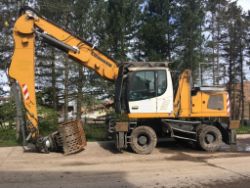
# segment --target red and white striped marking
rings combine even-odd
[[[28,90],[27,84],[23,84],[22,87],[23,95],[25,100],[28,100],[30,96]]]
[[[227,111],[230,116],[230,107],[231,109],[230,104],[230,98],[228,93],[227,95],[227,105],[226,103],[227,107]]]

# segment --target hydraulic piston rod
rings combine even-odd
[[[45,33],[43,33],[36,31],[36,33],[39,37],[43,38],[46,42],[58,48],[63,51],[67,52],[69,51],[73,51],[75,53],[79,52],[79,49],[75,46],[71,46],[62,42],[63,41],[60,41],[49,35]]]

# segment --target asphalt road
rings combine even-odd
[[[12,147],[0,148],[0,188],[42,188],[44,187],[57,188],[67,187],[72,188],[89,188],[96,187],[100,188],[111,187],[142,187],[158,188],[173,187],[221,187],[225,188],[250,187],[250,135],[242,135],[238,137],[238,143],[236,147],[231,147],[223,146],[220,152],[210,153],[195,150],[190,147],[184,146],[179,144],[174,141],[168,141],[160,142],[152,154],[148,155],[138,155],[128,151],[121,153],[116,152],[112,142],[90,142],[84,151],[75,155],[67,156],[57,153],[44,154],[23,152],[22,147]]]

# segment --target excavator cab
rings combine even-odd
[[[126,70],[121,73],[122,78],[119,80],[120,74],[118,76],[116,83],[116,103],[115,101],[117,112],[121,112],[121,110],[125,111],[126,113],[133,114],[137,116],[141,116],[154,115],[161,113],[172,113],[173,109],[173,89],[172,80],[169,69],[166,63],[149,63],[140,62],[136,63],[132,62],[124,65]]]
[[[127,94],[129,106],[129,113],[137,114],[139,113],[143,114],[150,113],[171,113],[173,110],[173,95],[172,82],[168,68],[133,68],[135,69],[130,69],[130,71],[127,88]]]

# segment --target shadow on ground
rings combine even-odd
[[[66,187],[73,188],[84,188],[84,187],[88,188],[105,187],[115,188],[117,187],[130,188],[136,187],[132,184],[126,180],[126,173],[118,172],[102,172],[100,171],[96,172],[92,172],[62,171],[58,172],[46,171],[39,171],[41,172],[33,171],[14,171],[8,172],[4,171],[0,171],[0,188],[25,188],[29,187],[36,188],[42,188],[46,187],[55,188],[68,188]]]
[[[118,154],[122,152],[120,151],[116,148],[115,143],[114,141],[99,141],[101,142],[97,142],[99,146],[105,150],[109,151],[110,153],[117,154]]]
[[[173,154],[172,156],[164,158],[167,160],[170,161],[170,160],[175,161],[186,161],[193,162],[204,163],[209,166],[213,166],[213,167],[222,169],[224,168],[215,165],[208,162],[209,159],[216,159],[216,158],[220,159],[227,158],[248,157],[250,156],[250,150],[248,150],[250,142],[250,138],[246,138],[248,139],[239,139],[237,145],[231,146],[224,144],[222,146],[220,150],[216,152],[211,152],[203,151],[199,149],[193,144],[182,142],[180,142],[173,140],[159,142],[157,146],[160,152],[164,153]]]
[[[160,139],[157,144],[157,149],[162,153],[170,154],[174,154],[174,156],[166,159],[171,160],[179,160],[197,162],[203,162],[208,159],[213,158],[224,158],[239,157],[250,156],[250,138],[245,138],[247,139],[238,139],[237,145],[230,146],[225,144],[222,145],[220,150],[216,152],[208,152],[200,150],[196,145],[196,144],[183,141],[177,141],[174,139]],[[110,153],[117,154],[121,153],[121,152],[117,150],[114,142],[113,141],[110,141],[106,142],[98,142],[99,145],[104,149],[110,152]],[[127,149],[126,152],[132,152],[131,149]]]
[[[227,180],[222,181],[218,180],[210,183],[211,184],[203,184],[202,187],[211,188],[217,187],[230,188],[249,188],[250,183],[250,179],[248,178],[241,178],[239,179],[229,181],[231,180],[229,180],[225,181]]]
[[[169,153],[170,152],[176,151],[196,153],[202,154],[203,153],[208,153],[210,152],[203,151],[198,147],[197,147],[196,143],[190,142],[181,141],[177,141],[173,139],[167,139],[169,140],[163,139],[158,142],[157,147],[161,152]],[[221,146],[221,147],[218,152],[213,152],[216,153],[223,153],[227,152],[234,153],[241,153],[250,154],[250,138],[242,138],[237,140],[237,144],[235,145],[227,145],[223,143]]]

